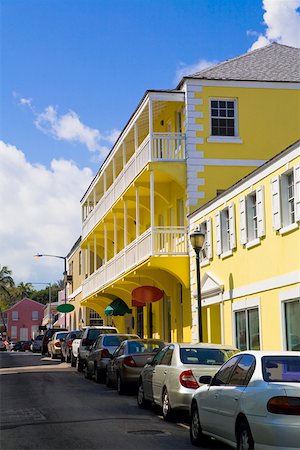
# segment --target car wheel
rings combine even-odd
[[[77,371],[79,372],[83,372],[84,366],[84,365],[81,359],[78,357],[77,360]]]
[[[106,371],[106,386],[108,387],[112,387],[113,385],[113,384],[109,376],[109,374],[107,370]]]
[[[96,383],[104,383],[105,381],[105,371],[104,369],[100,369],[97,367],[96,366],[95,373],[95,379]]]
[[[168,394],[167,389],[164,389],[163,393],[162,402],[162,413],[164,420],[168,421],[171,420],[172,416],[172,411]]]
[[[254,442],[249,425],[246,421],[242,421],[244,422],[241,422],[238,428],[237,435],[237,449],[240,450],[253,450],[254,448]]]
[[[117,376],[117,391],[119,395],[123,395],[125,392],[125,386],[123,381],[122,381],[120,373],[118,373]]]
[[[195,446],[200,446],[204,444],[207,439],[204,435],[203,435],[201,426],[200,421],[198,409],[196,402],[195,401],[192,403],[191,410],[190,432],[190,439],[191,443]]]
[[[76,367],[77,362],[77,358],[73,355],[73,352],[71,355],[71,365],[72,367]]]
[[[147,403],[145,399],[144,393],[144,389],[142,381],[141,380],[138,387],[137,396],[137,403],[139,408],[145,408],[147,405]]]
[[[87,364],[84,369],[84,374],[85,378],[90,380],[91,378],[92,380],[92,374],[89,372]]]

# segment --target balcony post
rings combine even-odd
[[[154,216],[154,205],[154,172],[152,169],[150,172],[150,216],[151,236],[151,252],[153,255],[154,251]]]
[[[127,200],[124,200],[124,249],[127,245]]]
[[[138,126],[136,122],[134,125],[134,138],[135,148],[135,152],[137,152],[138,148]]]
[[[108,259],[107,238],[107,225],[108,224],[104,223],[104,256],[105,264],[107,263]]]
[[[114,256],[116,256],[117,252],[117,215],[115,211],[114,213]]]
[[[90,270],[90,244],[88,241],[87,250],[87,273],[89,277],[91,275]]]
[[[139,208],[139,188],[140,187],[136,186],[136,238],[138,238],[140,234],[140,225]]]
[[[97,269],[97,238],[95,233],[94,236],[94,273]]]
[[[94,187],[93,193],[93,197],[94,209],[96,206],[96,190]]]
[[[123,170],[126,165],[126,145],[124,141],[122,147],[123,164]]]
[[[113,182],[115,181],[116,177],[116,171],[115,158],[113,158],[112,161],[113,177]]]
[[[153,115],[152,104],[152,100],[150,97],[149,102],[149,151],[150,155],[149,156],[149,160],[152,161],[153,159],[153,153],[152,149],[153,145]]]

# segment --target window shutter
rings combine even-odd
[[[229,206],[229,222],[230,240],[230,248],[231,250],[235,248],[236,248],[236,242],[235,223],[235,218],[234,203],[231,203]]]
[[[211,218],[208,218],[206,222],[206,241],[207,247],[206,245],[207,255],[207,259],[212,259],[212,231],[211,222]]]
[[[280,197],[280,178],[281,177],[277,176],[272,179],[271,180],[271,184],[272,206],[272,215],[273,229],[278,231],[281,227],[281,218]]]
[[[241,199],[240,197],[240,241],[241,245],[245,245],[247,242],[247,231],[246,204],[246,197],[242,197]]]
[[[216,233],[216,253],[218,256],[221,255],[222,251],[221,234],[221,221],[220,212],[217,212],[216,217],[215,215]]]
[[[294,186],[295,210],[295,222],[300,221],[300,164],[294,167]]]
[[[257,219],[257,231],[258,237],[262,237],[265,236],[265,218],[264,197],[264,187],[262,184],[256,191],[256,199]]]

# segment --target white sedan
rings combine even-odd
[[[300,448],[300,352],[286,352],[246,351],[235,355],[226,362],[213,377],[200,377],[200,383],[211,383],[202,386],[194,393],[191,405],[191,415],[190,438],[193,445],[203,445],[208,436],[218,439],[229,445],[242,450],[252,449],[269,450],[294,450]]]

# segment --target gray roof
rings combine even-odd
[[[232,80],[282,82],[300,82],[300,49],[276,43],[271,44],[226,61],[209,68],[188,76],[187,78],[193,78],[213,80]]]

